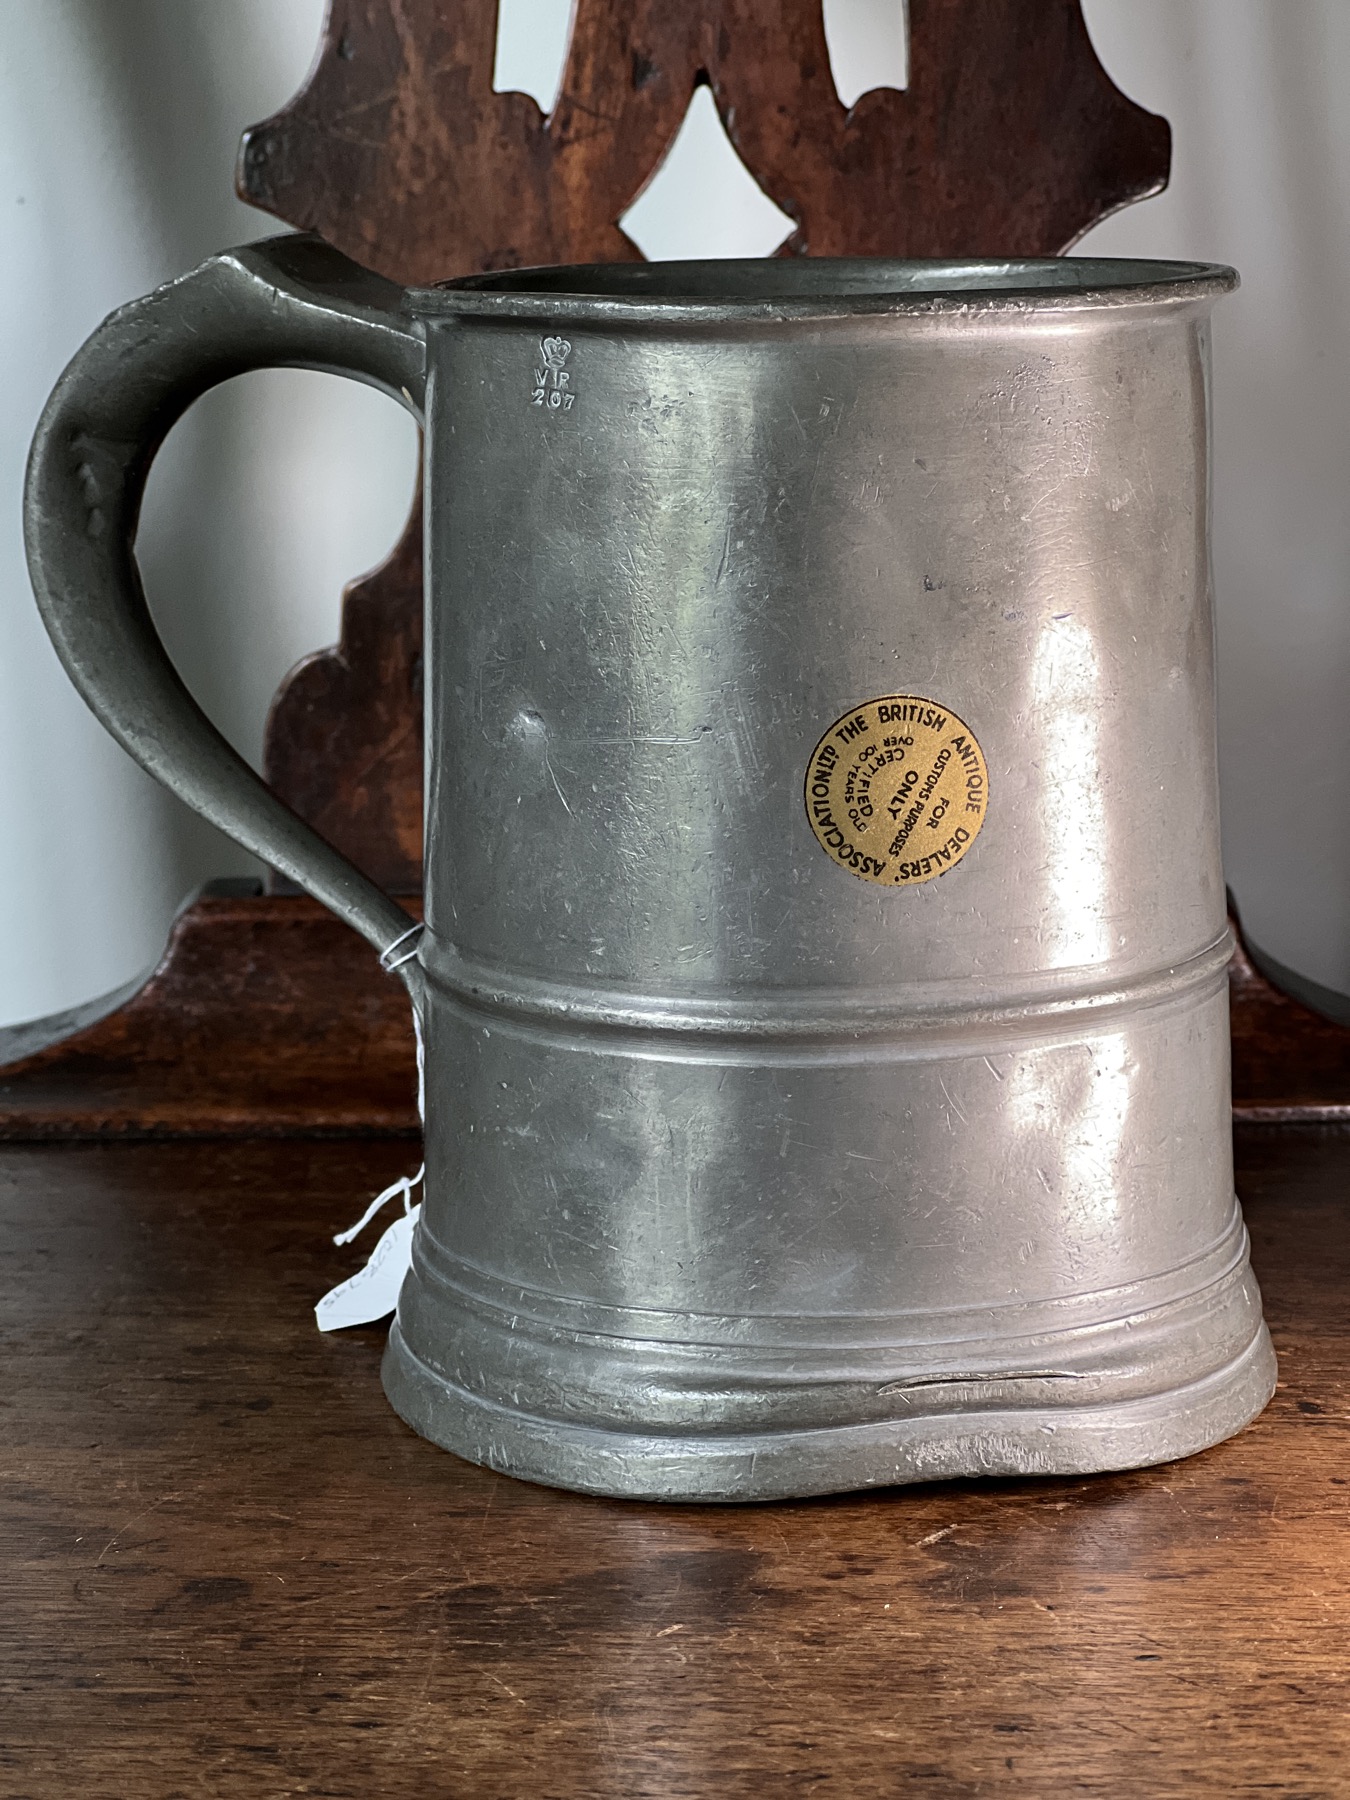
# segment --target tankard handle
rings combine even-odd
[[[296,366],[349,375],[388,392],[421,419],[425,380],[425,343],[399,287],[363,269],[312,235],[282,236],[216,255],[193,272],[112,314],[73,358],[43,411],[30,456],[23,512],[29,569],[41,614],[64,667],[95,715],[140,765],[242,845],[300,884],[384,953],[416,929],[411,917],[281,801],[206,719],[172,665],[150,617],[133,549],[144,486],[153,457],[172,425],[203,391],[237,374],[262,367]],[[402,964],[403,979],[412,987],[416,964]]]

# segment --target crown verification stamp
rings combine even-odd
[[[540,342],[540,358],[533,372],[532,404],[548,411],[559,412],[571,411],[577,397],[571,385],[572,376],[566,365],[572,351],[572,342],[560,337],[543,337]]]

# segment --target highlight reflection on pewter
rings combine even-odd
[[[27,515],[35,584],[58,649],[99,716],[162,779],[386,948],[408,929],[405,915],[265,794],[205,726],[165,670],[119,546],[133,522],[147,443],[211,378],[269,360],[346,368],[427,411],[427,925],[407,978],[427,1036],[427,1176],[423,1212],[384,1367],[390,1399],[417,1430],[468,1457],[537,1481],[650,1498],[752,1499],[953,1475],[1076,1472],[1161,1461],[1219,1441],[1261,1409],[1274,1371],[1230,1174],[1225,905],[1218,852],[1207,494],[1208,311],[1232,272],[1188,264],[774,262],[524,271],[403,295],[306,239],[235,251],[107,324],[65,376],[39,431]]]

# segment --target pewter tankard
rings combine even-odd
[[[1261,1410],[1275,1376],[1231,1175],[1226,977],[1230,947],[1219,858],[1208,517],[1208,312],[1236,278],[1223,267],[1137,262],[920,263],[787,260],[534,270],[403,293],[302,236],[228,253],[108,320],[61,379],[35,441],[27,506],[31,569],[46,622],[73,680],[118,740],[171,788],[362,931],[406,980],[426,1041],[426,1194],[383,1370],[390,1400],[414,1429],[465,1457],[529,1479],[616,1496],[744,1501],[952,1476],[1075,1473],[1161,1462],[1218,1442]],[[145,469],[172,420],[213,381],[269,363],[336,369],[380,386],[426,420],[426,928],[417,939],[405,914],[272,797],[197,712],[153,633],[130,549]]]

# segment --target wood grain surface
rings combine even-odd
[[[384,563],[344,589],[339,642],[306,658],[288,673],[273,699],[266,724],[262,773],[275,792],[387,892],[405,897],[422,891],[423,726],[422,507],[419,491],[402,537]],[[273,892],[298,892],[294,885],[273,874],[269,884]]]
[[[1230,1015],[1232,1031],[1232,1085],[1235,1116],[1249,1122],[1350,1122],[1350,1029],[1283,992],[1256,967],[1240,934],[1238,949],[1229,970]]]
[[[67,1038],[13,1061],[6,1058],[0,1036],[0,1141],[88,1138],[389,1134],[417,1137],[415,1048],[408,995],[400,980],[381,971],[374,950],[315,901],[301,897],[207,893],[179,915],[158,969],[126,1004]]]
[[[237,178],[241,197],[299,227],[315,230],[359,262],[407,285],[493,268],[637,258],[618,221],[658,168],[700,83],[709,86],[730,140],[758,184],[796,225],[785,253],[907,256],[1051,254],[1063,249],[1103,215],[1162,187],[1170,164],[1170,127],[1117,90],[1096,56],[1077,0],[909,0],[910,69],[908,90],[873,89],[846,110],[834,89],[820,0],[578,0],[557,103],[548,118],[528,94],[492,91],[498,0],[332,0],[319,53],[302,94],[244,136]]]
[[[0,1295],[5,1377],[0,1422],[0,1789],[8,1800],[324,1795],[383,1800],[789,1795],[1249,1797],[1320,1800],[1350,1792],[1350,1197],[1350,1137],[1264,1129],[1240,1137],[1240,1183],[1281,1366],[1281,1387],[1267,1414],[1230,1444],[1168,1468],[1085,1480],[952,1484],[788,1505],[666,1509],[562,1495],[481,1472],[418,1440],[389,1412],[378,1387],[379,1329],[320,1337],[310,1305],[359,1255],[328,1243],[376,1185],[404,1170],[409,1146],[371,1141],[9,1147],[0,1152]]]

